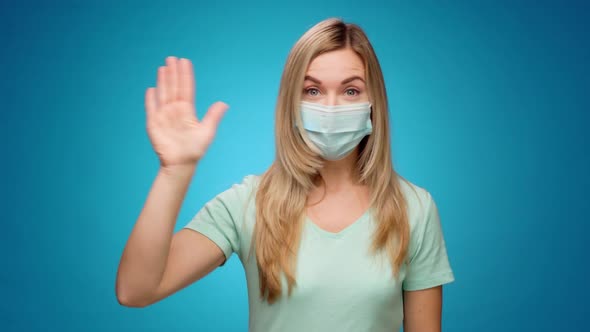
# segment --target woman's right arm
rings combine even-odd
[[[132,307],[143,307],[158,301],[202,278],[224,262],[225,256],[222,250],[212,241],[200,233],[185,229],[173,234],[174,227],[184,198],[199,161],[212,141],[220,120],[227,109],[227,105],[219,102],[212,105],[202,120],[197,120],[194,105],[194,82],[192,65],[188,59],[177,59],[173,57],[167,57],[166,66],[158,68],[157,89],[149,88],[146,92],[147,131],[151,142],[160,160],[160,169],[153,183],[143,208],[130,235],[121,257],[116,280],[116,295],[120,304]]]
[[[160,300],[202,278],[222,263],[225,257],[221,249],[212,241],[200,233],[185,229],[173,234],[176,219],[195,168],[190,166],[172,169],[160,169],[156,177],[141,213],[135,224],[121,257],[116,283],[116,296],[121,305],[133,307],[144,307]]]

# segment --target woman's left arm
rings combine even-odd
[[[404,332],[441,332],[442,304],[442,286],[438,286],[421,290],[403,292],[403,309],[404,313],[403,328]]]

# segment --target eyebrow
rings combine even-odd
[[[359,76],[352,76],[342,81],[341,84],[342,85],[349,83],[355,80],[360,80],[364,83],[365,82],[364,79]],[[306,75],[304,79],[304,80],[308,80],[320,85],[323,83],[319,80],[311,76],[307,75]]]

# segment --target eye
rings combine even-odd
[[[348,89],[345,92],[347,96],[358,96],[360,93],[360,91],[356,89],[352,88]]]
[[[316,88],[308,88],[303,91],[308,95],[314,97],[319,95],[320,91]]]

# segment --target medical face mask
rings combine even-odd
[[[324,159],[331,160],[338,160],[343,158],[351,152],[360,142],[363,138],[372,133],[371,112],[371,104],[368,102],[344,105],[330,106],[302,101],[300,105],[301,116],[304,128],[308,138],[317,148]]]

